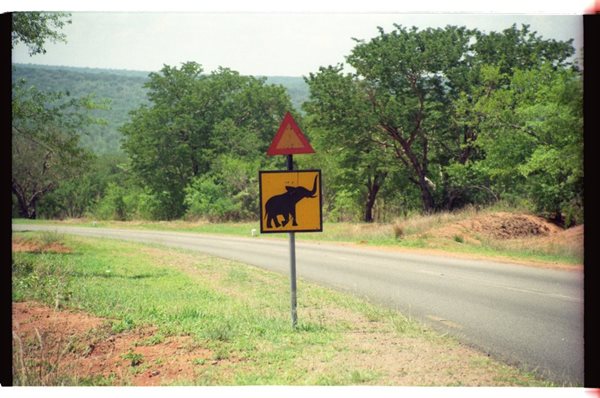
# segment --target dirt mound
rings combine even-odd
[[[549,235],[543,240],[545,244],[556,246],[569,246],[573,248],[573,251],[583,251],[584,243],[584,225],[579,225],[566,230],[562,230],[557,233]]]
[[[583,246],[584,232],[584,225],[579,225],[560,232],[558,236],[562,239],[564,239],[570,241],[574,241],[581,242]]]
[[[561,228],[551,223],[540,217],[530,215],[509,213],[505,212],[496,212],[498,213],[483,214],[442,227],[429,232],[432,235],[452,238],[459,236],[464,239],[469,240],[479,240],[482,238],[489,238],[502,240],[544,236],[549,236],[561,232]]]
[[[546,236],[563,231],[562,229],[540,217],[528,215],[507,213],[494,213],[489,215],[480,217],[470,221],[468,226],[475,232],[498,239],[512,239],[536,236]]]
[[[12,252],[19,252],[42,253],[70,253],[73,251],[68,247],[64,246],[63,244],[57,242],[47,243],[37,242],[20,238],[21,237],[12,237]]]
[[[233,361],[232,357],[225,360],[215,360],[212,351],[197,346],[189,336],[162,337],[151,328],[120,333],[114,333],[108,320],[91,316],[87,314],[68,311],[55,311],[48,307],[32,302],[13,303],[13,347],[15,359],[13,363],[17,382],[30,385],[53,385],[65,383],[73,384],[80,380],[88,380],[88,383],[97,384],[150,386],[176,382],[180,380],[193,380],[196,373],[221,361]]]

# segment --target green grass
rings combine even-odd
[[[23,254],[16,254],[12,264],[13,286],[13,301],[21,301],[27,299],[43,302],[57,309],[64,307],[68,301],[72,298],[73,292],[73,280],[70,275],[71,271],[71,265],[64,255],[44,253],[25,253]]]
[[[144,362],[144,358],[142,354],[134,352],[132,349],[125,354],[123,354],[120,356],[130,362],[130,366],[134,367],[138,366]]]
[[[191,336],[194,345],[210,350],[212,358],[196,358],[193,365],[199,369],[193,379],[172,381],[179,385],[393,385],[396,376],[379,366],[381,343],[363,346],[371,336],[413,347],[417,344],[436,350],[458,346],[454,340],[437,334],[403,315],[345,294],[298,280],[298,303],[299,324],[296,329],[291,327],[289,303],[289,282],[287,277],[242,264],[193,252],[112,240],[62,236],[62,243],[73,249],[73,253],[13,253],[13,301],[34,300],[54,306],[57,296],[69,298],[60,301],[60,306],[84,311],[109,320],[101,335],[97,334],[89,338],[103,338],[120,333],[130,333],[141,328],[155,327],[153,334],[140,341],[140,345],[158,345],[171,336]],[[518,370],[490,361],[486,363],[487,380],[494,380],[495,385],[512,385],[506,379],[526,385],[550,385]],[[124,384],[127,380],[109,377],[78,378],[58,374],[50,383],[83,384]],[[469,351],[468,356],[449,365],[457,375],[478,371],[483,354]],[[134,350],[121,354],[129,362],[132,375],[146,370],[145,358]],[[434,373],[427,372],[416,377],[412,384],[441,385]],[[36,384],[40,379],[23,379],[24,372],[15,375],[15,384]],[[415,357],[434,367],[438,363],[434,355],[428,359],[415,352]],[[14,233],[34,240],[42,238],[37,233]]]

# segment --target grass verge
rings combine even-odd
[[[26,307],[23,323],[13,327],[15,384],[30,385],[118,385],[154,383],[170,385],[325,385],[478,386],[549,386],[549,383],[498,362],[445,336],[441,336],[402,315],[345,294],[333,291],[298,280],[299,324],[295,330],[290,326],[288,279],[283,276],[231,261],[182,250],[102,239],[62,237],[59,242],[71,252],[16,251],[13,256],[13,302],[36,300],[59,311],[58,320],[89,313],[98,319],[86,330],[80,317],[73,324],[83,328],[81,333],[67,335],[68,326],[57,327],[53,335],[38,323],[31,335],[20,334],[28,323],[45,319],[33,315],[35,307]],[[14,237],[32,242],[42,239],[38,233],[17,233]],[[40,350],[58,342],[65,342],[49,354],[40,355]],[[105,352],[106,361],[98,367],[98,352]]]
[[[474,257],[552,265],[583,265],[583,238],[562,238],[548,239],[544,237],[534,237],[523,239],[498,239],[488,236],[480,236],[475,232],[464,228],[456,229],[455,224],[467,220],[493,213],[494,209],[478,211],[468,209],[463,211],[411,217],[388,224],[342,223],[325,223],[322,233],[300,233],[296,235],[297,240],[346,243],[403,250],[438,252],[442,254],[448,252]],[[86,219],[74,219],[62,221],[44,220],[23,220],[15,219],[13,223],[29,223],[136,229],[143,229],[216,234],[251,237],[253,231],[259,230],[258,222],[220,223],[177,221],[162,221],[158,222],[144,221],[94,221]],[[261,239],[286,238],[288,234],[271,234],[267,237],[258,235]],[[439,232],[448,227],[453,228],[453,233],[447,234]]]

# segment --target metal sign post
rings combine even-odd
[[[295,232],[289,232],[290,260],[291,301],[291,313],[292,325],[295,329],[297,325],[297,297],[296,293],[297,289],[296,280],[296,266],[295,243]],[[289,154],[287,156],[287,170],[292,172],[293,168],[293,155]]]

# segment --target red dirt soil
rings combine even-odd
[[[175,383],[179,380],[193,381],[197,372],[207,367],[219,364],[220,361],[214,361],[212,351],[200,347],[188,336],[165,337],[160,343],[152,345],[147,339],[155,334],[155,330],[149,328],[116,334],[111,332],[110,324],[107,320],[91,316],[81,312],[65,311],[56,311],[48,307],[32,302],[12,303],[13,337],[15,356],[23,355],[25,361],[47,361],[56,366],[54,372],[58,375],[68,375],[72,380],[104,377],[116,385],[129,384],[139,386],[150,386]],[[132,367],[132,354],[142,362]],[[52,377],[46,377],[48,384],[52,384]],[[17,375],[20,370],[17,365],[14,371]]]
[[[12,252],[28,252],[39,253],[43,252],[60,253],[70,253],[73,251],[71,249],[59,243],[52,243],[44,245],[38,242],[30,241],[18,238],[19,237],[13,237],[12,242]]]
[[[445,226],[430,232],[433,236],[443,236],[450,237],[463,234],[469,238],[474,239],[478,236],[489,238],[504,240],[538,236],[549,236],[563,231],[561,228],[540,217],[530,215],[500,212],[477,216]]]

